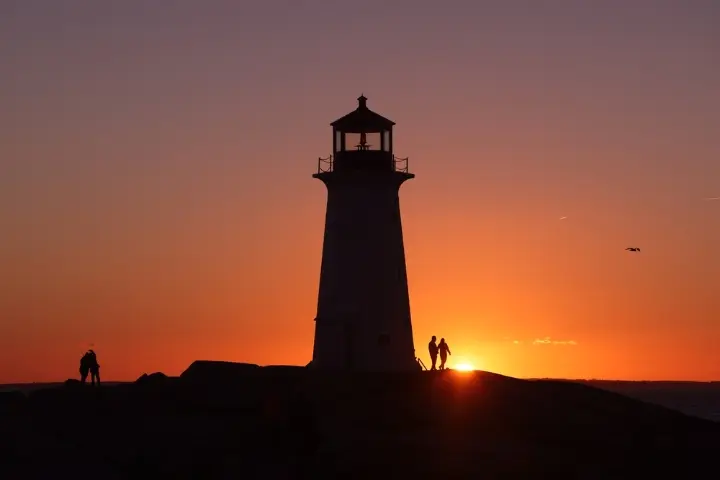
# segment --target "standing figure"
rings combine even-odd
[[[91,376],[91,384],[94,385],[97,383],[98,387],[100,385],[100,381],[99,366],[95,352],[92,349],[87,352],[88,359],[89,369]]]
[[[436,370],[436,366],[438,351],[438,346],[436,343],[436,336],[432,336],[431,340],[428,345],[428,349],[431,360],[431,371]]]
[[[444,338],[442,338],[438,347],[440,355],[441,362],[440,366],[440,370],[444,370],[447,359],[448,354],[452,355],[451,354],[449,347]]]
[[[90,360],[89,353],[87,352],[80,358],[80,365],[79,370],[81,378],[81,382],[82,384],[86,383],[87,377],[90,371]]]

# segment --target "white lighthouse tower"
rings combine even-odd
[[[363,371],[410,371],[419,369],[415,359],[398,189],[407,180],[415,178],[408,170],[407,158],[401,159],[393,154],[393,122],[367,108],[367,98],[360,96],[355,110],[333,122],[333,155],[325,159],[319,159],[318,172],[312,176],[321,180],[327,187],[327,204],[313,354],[312,368],[322,370]]]

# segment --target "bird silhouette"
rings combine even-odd
[[[624,250],[626,250],[632,252],[640,252],[640,248],[636,247],[629,247]]]

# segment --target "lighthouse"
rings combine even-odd
[[[327,202],[313,353],[311,368],[332,371],[411,371],[420,369],[415,358],[399,198],[400,185],[415,176],[408,171],[408,159],[396,157],[393,151],[393,122],[368,108],[366,96],[360,95],[356,109],[332,123],[333,155],[318,159],[318,171],[312,176],[326,184]]]

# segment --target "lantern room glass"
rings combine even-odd
[[[381,151],[381,134],[378,132],[369,132],[367,133],[344,133],[344,151]]]

